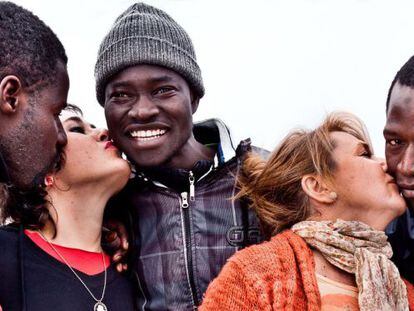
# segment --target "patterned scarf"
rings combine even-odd
[[[335,266],[349,273],[355,274],[359,295],[358,299],[360,311],[387,310],[409,310],[406,288],[397,268],[390,259],[392,255],[391,245],[387,241],[387,237],[383,231],[376,231],[365,224],[357,221],[348,221],[338,220],[334,221],[304,221],[296,224],[292,227],[292,231],[301,237],[312,247],[321,252],[325,259]]]

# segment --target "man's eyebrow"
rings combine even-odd
[[[111,88],[123,87],[128,86],[132,84],[132,82],[128,81],[119,81],[117,82],[116,82],[108,84]]]
[[[165,82],[169,82],[173,80],[173,78],[167,75],[164,75],[162,76],[149,79],[150,82],[155,83]]]
[[[384,128],[383,133],[384,137],[386,135],[393,136],[397,135],[397,132],[394,130],[386,128]]]
[[[163,76],[154,77],[147,79],[146,82],[152,84],[167,82],[169,82],[173,80],[174,79],[170,76],[166,75],[161,75]],[[129,86],[133,84],[133,81],[131,80],[122,80],[120,81],[119,81],[109,84],[112,88],[123,87]]]

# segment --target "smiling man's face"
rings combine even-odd
[[[404,86],[397,82],[394,86],[390,95],[386,124],[384,130],[384,135],[386,142],[386,146],[385,150],[388,169],[389,173],[394,176],[402,194],[410,206],[414,206],[414,88],[408,86]]]
[[[192,115],[196,108],[196,101],[192,100],[191,92],[187,83],[180,75],[173,71],[162,67],[150,65],[138,65],[126,69],[115,75],[107,85],[105,91],[105,113],[111,138],[120,149],[137,165],[141,167],[151,167],[160,165],[169,166],[175,157],[179,157],[181,152],[192,136]]]

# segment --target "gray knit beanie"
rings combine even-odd
[[[163,11],[143,3],[136,3],[119,16],[109,32],[101,43],[95,68],[96,92],[98,101],[103,107],[105,100],[105,88],[111,77],[125,68],[141,64],[158,65],[173,70],[182,76],[200,99],[204,94],[204,88],[200,69],[197,63],[193,46],[191,40],[185,30]]]

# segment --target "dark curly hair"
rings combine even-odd
[[[414,56],[412,56],[401,68],[397,73],[392,82],[388,92],[386,104],[386,111],[388,111],[391,93],[394,87],[397,82],[403,86],[407,86],[413,88],[414,88]]]
[[[47,25],[31,12],[13,3],[0,1],[0,82],[6,75],[16,75],[21,81],[23,86],[30,91],[32,86],[36,85],[37,90],[42,86],[46,86],[52,82],[57,66],[57,61],[67,64],[67,57],[63,46],[55,34]]]

